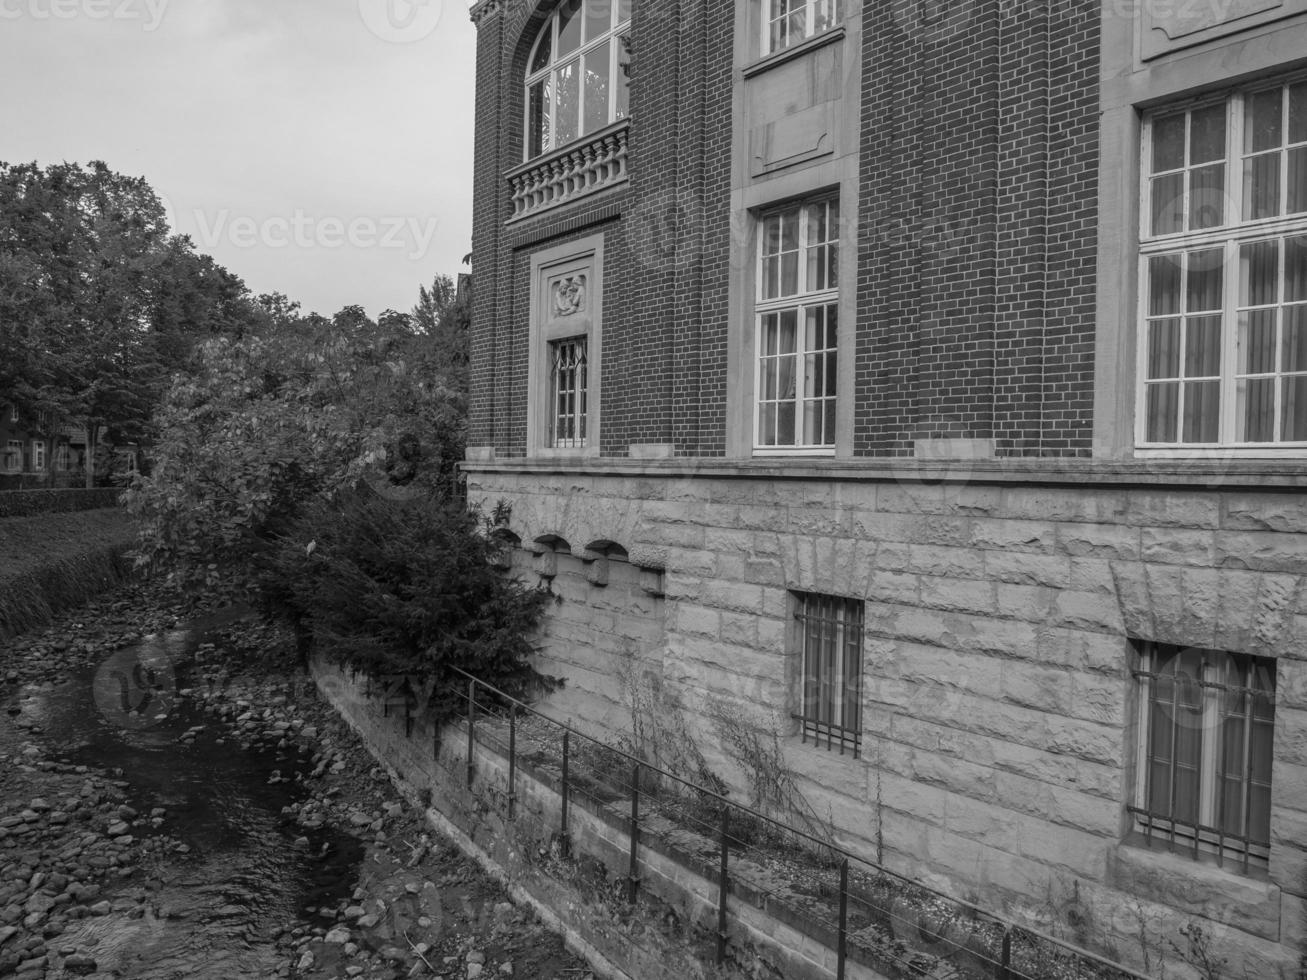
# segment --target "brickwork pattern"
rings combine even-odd
[[[1098,5],[1080,0],[1049,6],[970,0],[946,4],[890,4],[865,9],[862,188],[857,289],[860,315],[856,360],[855,452],[864,455],[911,455],[914,440],[930,438],[994,438],[1001,455],[1088,455],[1092,422],[1097,133]]]

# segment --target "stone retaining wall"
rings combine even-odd
[[[714,962],[718,891],[710,869],[653,834],[642,838],[639,861],[640,901],[633,909],[624,904],[630,840],[622,804],[608,806],[574,793],[569,810],[569,859],[560,859],[561,804],[557,774],[525,766],[518,767],[512,815],[509,810],[509,765],[503,752],[478,740],[473,751],[473,786],[468,788],[466,727],[451,726],[440,743],[426,719],[406,725],[402,709],[386,712],[383,698],[364,696],[364,683],[315,657],[311,672],[320,689],[358,732],[371,752],[418,799],[429,795],[430,806],[523,893],[557,917],[583,945],[600,951],[621,973],[639,980],[723,980],[747,977],[826,980],[835,974],[836,951],[810,933],[829,931],[829,925],[803,931],[795,918],[782,916],[761,897],[755,903],[731,898],[729,960],[720,973]],[[885,980],[884,974],[850,958],[845,975],[852,980]]]
[[[661,568],[664,599],[656,610],[625,609],[631,617],[652,616],[662,640],[644,645],[643,662],[685,703],[710,762],[741,785],[742,777],[705,722],[714,702],[733,704],[764,730],[781,728],[788,760],[815,810],[832,818],[843,844],[954,894],[980,899],[1141,962],[1141,923],[1153,961],[1184,943],[1180,928],[1200,923],[1234,976],[1296,977],[1307,921],[1307,494],[1212,474],[1213,490],[1166,473],[1015,480],[955,473],[929,486],[887,469],[872,478],[796,478],[651,467],[639,473],[494,463],[473,465],[468,479],[471,502],[511,504],[510,530],[539,554],[564,552],[585,566],[589,541],[615,542],[637,567]],[[1243,874],[1130,842],[1137,737],[1132,638],[1277,658],[1277,692],[1269,874]],[[794,708],[793,593],[799,590],[865,598],[863,756],[857,760],[801,744],[788,717]],[[597,675],[612,674],[622,650],[593,631],[585,644],[575,632],[590,617],[612,616],[612,593],[572,581],[542,634],[544,663],[566,665],[582,659],[586,690],[600,690]],[[610,705],[585,721],[618,734],[629,717]]]

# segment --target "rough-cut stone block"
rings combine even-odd
[[[1129,495],[1125,523],[1141,527],[1215,529],[1221,524],[1221,499],[1214,494],[1186,493],[1142,490]]]
[[[1145,528],[1140,531],[1140,555],[1145,562],[1211,567],[1214,563],[1216,532],[1200,530]]]
[[[1221,567],[1243,568],[1273,572],[1301,574],[1307,573],[1307,534],[1260,531],[1223,531],[1216,532],[1214,539],[1215,560]]]
[[[920,580],[920,603],[927,608],[977,614],[992,614],[996,607],[994,586],[990,582],[970,579],[923,576]]]
[[[1234,492],[1222,495],[1223,512],[1220,527],[1235,531],[1269,531],[1299,533],[1307,533],[1307,498],[1300,494]]]
[[[999,616],[1015,618],[1035,623],[1044,623],[1049,619],[1057,589],[1041,586],[1013,585],[999,582],[996,586],[996,611]]]
[[[995,514],[1012,518],[1063,522],[1110,523],[1122,523],[1126,510],[1128,494],[1117,490],[1097,490],[1084,487],[1066,488],[1008,487],[1003,490],[1001,509]]]
[[[863,592],[866,597],[875,601],[914,604],[919,601],[919,576],[913,574],[882,570],[874,570],[869,577]]]
[[[1056,595],[1049,621],[1050,625],[1078,629],[1119,634],[1124,629],[1120,607],[1112,597],[1097,593],[1063,591]]]
[[[981,550],[995,550],[1052,554],[1055,547],[1055,527],[1047,522],[977,518],[972,521],[971,545]]]
[[[1071,556],[1116,560],[1137,559],[1140,555],[1140,529],[1124,525],[1079,523],[1058,525],[1056,530],[1057,548],[1059,553]]]
[[[886,548],[882,547],[877,557],[877,563],[881,567],[912,571],[920,575],[928,575],[980,579],[984,577],[984,555],[969,548],[948,547],[925,545],[911,545],[908,549],[908,561],[904,564],[891,564],[886,562]]]
[[[1123,844],[1108,850],[1108,873],[1110,882],[1122,891],[1181,911],[1195,917],[1220,921],[1246,932],[1270,940],[1278,940],[1280,927],[1280,888],[1271,882],[1256,879],[1161,850]]]
[[[984,555],[984,575],[995,581],[1021,585],[1065,588],[1070,584],[1071,560],[1063,556],[1043,555],[997,551],[986,551]]]
[[[1072,714],[1072,676],[1066,671],[1044,667],[1025,661],[1005,662],[1002,667],[1002,697],[1008,702],[1037,710]]]

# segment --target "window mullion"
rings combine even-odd
[[[1226,279],[1222,318],[1223,351],[1221,360],[1222,376],[1220,387],[1222,394],[1222,406],[1219,438],[1224,445],[1237,440],[1237,384],[1238,362],[1240,286],[1241,278],[1239,264],[1240,258],[1239,243],[1228,240],[1225,244],[1225,273]]]

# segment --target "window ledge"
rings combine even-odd
[[[806,39],[800,43],[764,57],[748,65],[743,68],[743,77],[747,79],[766,72],[780,65],[808,54],[813,51],[842,40],[846,33],[846,29],[842,24]]]
[[[541,157],[534,158],[511,170],[505,175],[512,189],[513,215],[507,220],[510,224],[619,184],[627,179],[627,155],[629,119],[622,120]]]
[[[1152,847],[1139,835],[1133,835],[1108,853],[1108,877],[1115,887],[1144,899],[1176,908],[1196,917],[1214,919],[1273,942],[1279,941],[1281,917],[1281,888],[1266,877],[1264,869],[1253,869],[1245,876],[1229,858],[1224,867],[1202,860],[1195,860],[1187,854],[1172,853],[1156,843]]]

